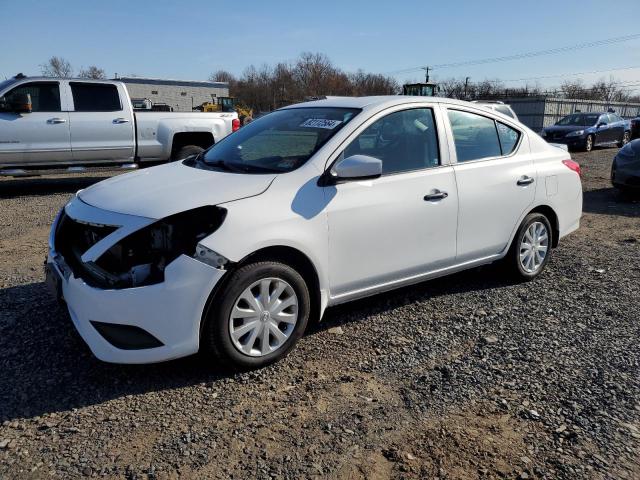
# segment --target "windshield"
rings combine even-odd
[[[591,126],[595,125],[599,117],[599,114],[573,114],[565,117],[556,123],[556,125],[565,126]]]
[[[358,113],[359,109],[324,107],[312,107],[308,108],[295,108],[275,111],[245,126],[219,143],[207,150],[199,161],[206,166],[242,173],[279,173],[292,171],[305,163],[319,149]]]

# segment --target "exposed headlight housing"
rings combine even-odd
[[[583,130],[579,130],[571,132],[566,135],[568,137],[574,137],[583,135],[586,132]]]
[[[204,206],[176,214],[157,221],[131,234],[119,241],[107,250],[94,262],[82,262],[81,257],[90,245],[87,241],[87,237],[91,237],[93,243],[105,237],[117,228],[88,226],[72,221],[58,229],[56,240],[56,248],[62,255],[76,276],[80,277],[88,283],[96,287],[118,289],[150,285],[164,281],[164,271],[167,266],[182,254],[195,257],[198,243],[220,227],[226,215],[226,209],[214,206]]]
[[[224,270],[229,260],[223,256],[203,245],[199,244],[196,247],[196,251],[194,257],[195,258],[200,261],[216,268]]]

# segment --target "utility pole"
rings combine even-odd
[[[465,79],[464,92],[464,98],[466,101],[467,97],[468,85],[470,78],[468,75]]]
[[[429,81],[429,73],[431,69],[431,67],[427,66],[426,67],[422,67],[422,68],[425,72],[426,79],[425,80],[427,84]]]

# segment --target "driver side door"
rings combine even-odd
[[[432,108],[411,108],[401,110],[379,116],[367,126],[358,130],[339,158],[360,154],[377,158],[382,161],[382,176],[373,180],[348,181],[325,187],[329,233],[329,264],[331,296],[335,299],[353,298],[414,280],[427,272],[450,266],[455,262],[458,200],[455,177],[452,166],[442,162],[441,147],[436,129],[436,117]]]
[[[10,104],[14,95],[21,94],[29,94],[32,102],[32,113],[0,112],[0,166],[9,166],[34,165],[58,162],[70,162],[72,158],[69,125],[69,114],[62,109],[60,82],[56,81],[40,81],[20,84],[10,91],[4,96],[6,103]]]

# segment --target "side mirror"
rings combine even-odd
[[[382,160],[366,155],[356,154],[340,160],[335,164],[331,170],[330,175],[335,181],[348,180],[359,180],[372,179],[380,177],[382,173]]]
[[[596,127],[599,128],[607,125],[607,123],[605,122],[599,122]]]
[[[16,113],[32,113],[32,103],[30,94],[24,94],[20,93],[22,94],[17,94],[13,96],[11,104],[11,110]]]

